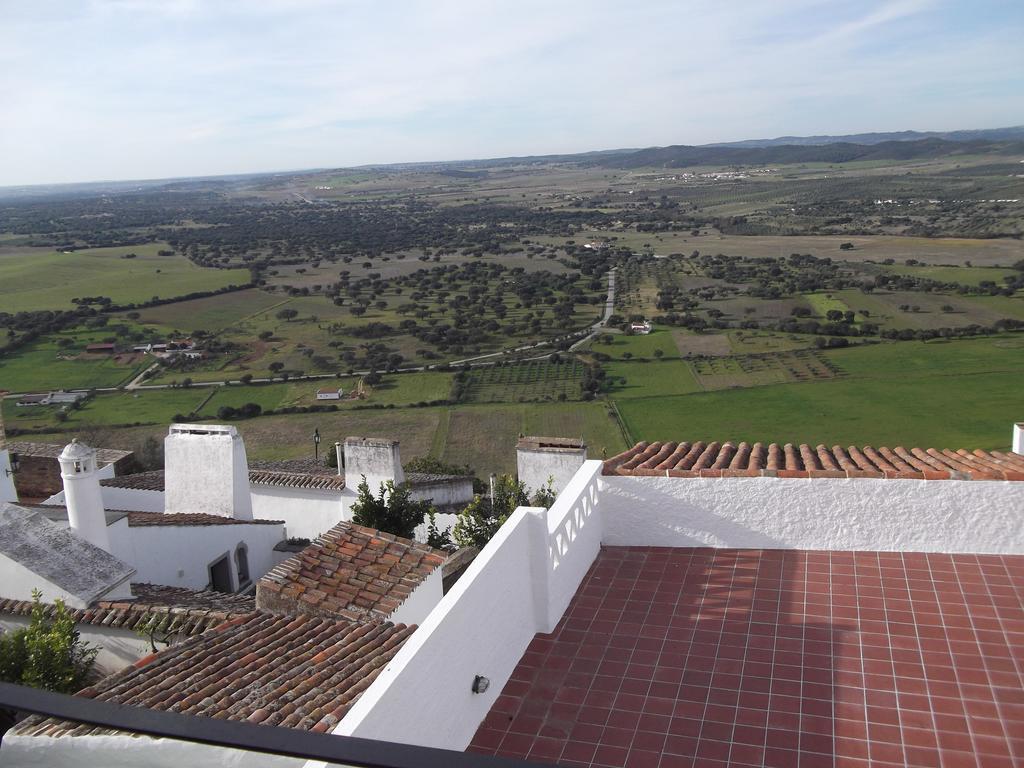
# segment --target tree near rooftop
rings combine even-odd
[[[409,539],[413,538],[415,529],[423,522],[427,515],[434,511],[429,501],[411,499],[411,488],[405,483],[396,486],[391,480],[381,484],[378,495],[374,496],[370,491],[366,478],[362,475],[362,480],[358,487],[358,497],[352,508],[354,523]]]
[[[71,615],[62,600],[56,600],[53,616],[47,617],[40,590],[34,590],[30,626],[5,633],[0,638],[0,680],[62,693],[74,693],[83,687],[91,670],[98,650],[81,641]]]
[[[452,537],[459,547],[473,547],[482,548],[497,532],[500,527],[519,506],[529,505],[549,508],[554,501],[551,478],[546,487],[538,490],[530,498],[524,483],[515,479],[509,474],[494,477],[493,505],[490,493],[477,494],[461,513],[452,531]]]

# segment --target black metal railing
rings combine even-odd
[[[340,764],[360,768],[525,768],[541,765],[513,759],[359,738],[318,733],[291,728],[216,719],[129,706],[62,694],[0,682],[0,707],[26,714],[35,714],[132,733],[178,740],[225,748]]]

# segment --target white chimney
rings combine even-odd
[[[405,478],[401,462],[398,441],[375,438],[347,437],[344,444],[344,471],[346,478],[346,487],[355,491],[364,475],[372,495],[378,493],[380,484],[390,480],[396,485],[401,484]]]
[[[171,426],[165,441],[165,476],[164,513],[206,513],[246,520],[253,519],[248,467],[244,443],[234,426],[177,424]]]
[[[1012,449],[1013,452],[1020,455],[1024,455],[1024,423],[1016,423],[1013,428]]]
[[[525,484],[527,493],[531,495],[535,492],[547,487],[549,480],[552,485],[552,490],[557,494],[564,488],[587,459],[586,447],[581,439],[567,438],[533,437],[520,437],[516,447],[518,480]]]
[[[70,528],[80,536],[101,549],[110,552],[111,548],[97,470],[96,451],[75,439],[64,448],[58,459],[63,483],[65,504],[67,508]]]

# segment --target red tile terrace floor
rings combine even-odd
[[[861,552],[820,552],[644,548],[603,548],[553,635],[536,636],[473,740],[470,750],[563,765],[673,768],[677,766],[882,767],[894,766],[989,767],[1024,765],[1024,557]]]

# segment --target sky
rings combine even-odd
[[[999,127],[1024,124],[1024,4],[1021,0],[618,0],[19,0],[0,1],[0,185],[159,178],[558,153],[796,135]]]

